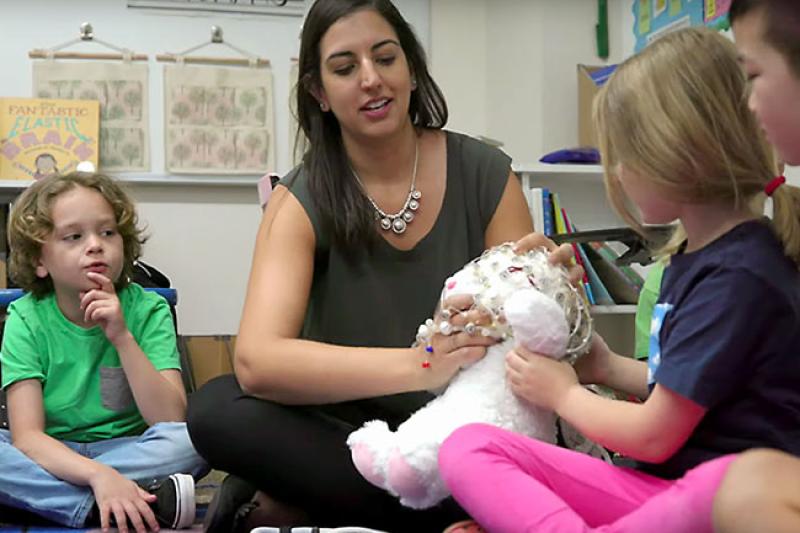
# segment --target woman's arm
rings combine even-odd
[[[489,248],[510,241],[515,242],[524,236],[534,231],[531,215],[518,178],[512,171],[508,177],[505,188],[499,203],[490,221],[485,234],[485,247]],[[536,228],[541,232],[541,228]]]
[[[452,336],[430,368],[422,369],[422,362],[428,358],[423,348],[364,348],[339,346],[298,339],[306,311],[313,275],[315,236],[310,220],[297,199],[283,186],[278,186],[273,193],[260,225],[235,353],[234,365],[237,377],[244,391],[258,397],[291,404],[328,403],[431,388],[444,384],[461,366],[483,355],[483,347],[474,345],[486,339]]]

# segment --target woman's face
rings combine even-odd
[[[408,63],[396,33],[388,22],[375,10],[365,9],[341,18],[328,29],[319,44],[321,88],[317,96],[323,108],[334,113],[340,124],[343,135],[353,138],[379,138],[399,131],[410,119],[408,113],[411,92],[414,88]]]

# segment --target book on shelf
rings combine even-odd
[[[571,243],[576,262],[582,267],[584,271],[582,283],[586,297],[590,305],[598,305],[597,297],[594,293],[594,286],[599,283],[599,279],[595,275],[594,284],[589,274],[589,270],[590,266],[586,260],[577,243]],[[573,228],[565,209],[562,207],[560,210],[561,221],[567,233],[573,233]],[[599,305],[609,305],[602,293],[599,298],[604,302]]]
[[[586,243],[573,243],[581,260],[581,265],[584,269],[585,274],[589,285],[593,300],[591,303],[595,305],[615,305],[615,302],[606,288],[597,272],[588,258],[584,249]]]
[[[542,203],[544,223],[543,227],[544,229],[544,234],[548,236],[555,234],[555,228],[553,212],[552,194],[548,188],[542,188]]]
[[[96,169],[98,164],[99,102],[92,100],[69,100],[26,98],[0,98],[0,180],[25,180],[40,179],[50,175],[72,172],[80,162],[90,161]]]
[[[540,232],[544,232],[544,217],[542,199],[542,189],[540,188],[537,187],[529,189],[530,195],[529,205],[533,224],[535,231]]]
[[[605,242],[598,241],[589,243],[603,258],[610,262],[613,267],[621,274],[625,276],[631,284],[633,286],[640,290],[644,284],[644,278],[634,269],[631,266],[619,264],[620,254]]]
[[[619,266],[600,253],[593,243],[589,243],[583,247],[588,261],[594,269],[613,300],[617,304],[637,304],[639,293],[641,289],[641,284],[636,284],[621,271]]]

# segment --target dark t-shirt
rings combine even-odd
[[[648,381],[651,388],[657,383],[705,407],[707,412],[685,445],[663,464],[638,463],[643,470],[662,477],[676,478],[700,463],[725,454],[738,452],[754,447],[771,447],[800,456],[800,276],[796,264],[786,256],[768,221],[745,222],[699,251],[674,256],[664,275],[661,294],[654,310],[649,361]]]
[[[399,251],[381,237],[372,252],[348,257],[333,243],[327,228],[322,227],[302,166],[295,169],[282,180],[302,205],[313,224],[317,245],[312,285],[301,337],[331,344],[368,347],[409,347],[414,340],[418,326],[431,316],[438,301],[445,279],[485,249],[485,231],[501,199],[510,171],[510,158],[500,151],[472,138],[446,131],[446,188],[440,212],[430,232],[411,250]],[[399,421],[431,398],[428,393],[411,393],[353,402],[373,415],[391,419],[392,412]],[[420,210],[427,209],[424,196],[420,202]]]

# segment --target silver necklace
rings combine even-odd
[[[397,213],[389,214],[382,210],[367,192],[363,183],[356,171],[351,167],[352,172],[375,211],[375,219],[379,221],[379,224],[382,230],[387,231],[392,230],[395,234],[400,235],[404,233],[408,225],[414,220],[415,216],[414,212],[418,210],[422,193],[415,188],[418,164],[418,141],[415,145],[415,158],[410,189],[403,207]]]

